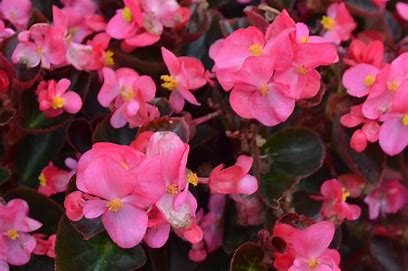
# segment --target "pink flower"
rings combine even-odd
[[[142,13],[140,5],[140,1],[124,0],[125,7],[116,11],[116,15],[112,17],[110,21],[108,22],[106,31],[112,38],[119,39],[123,39],[128,38],[134,34],[138,27],[141,27],[142,23]]]
[[[7,262],[7,247],[5,241],[3,237],[0,237],[0,270],[3,271],[9,271],[9,266]]]
[[[40,111],[44,112],[46,117],[51,118],[61,115],[64,111],[68,113],[73,114],[79,112],[82,106],[82,101],[80,96],[76,92],[72,91],[67,91],[71,83],[69,79],[64,78],[58,81],[52,80],[48,81],[44,81],[40,83],[36,91],[38,97],[39,107]]]
[[[347,90],[348,94],[355,97],[363,97],[369,94],[371,87],[373,87],[375,83],[377,74],[381,71],[377,67],[367,64],[358,64],[346,70],[343,76],[342,80],[343,84]]]
[[[327,16],[323,16],[321,23],[323,27],[324,31],[324,38],[337,44],[340,44],[341,41],[345,41],[349,39],[352,33],[357,26],[353,18],[348,11],[345,4],[343,2],[339,3],[334,3],[329,6],[327,12]]]
[[[384,9],[386,5],[389,0],[373,0],[373,3],[379,7],[379,8]]]
[[[321,192],[322,196],[315,196],[312,198],[319,200],[323,200],[323,204],[321,208],[321,215],[328,218],[335,217],[341,221],[345,219],[350,220],[357,220],[361,213],[360,206],[348,204],[345,200],[351,195],[349,191],[346,190],[339,181],[335,179],[331,179],[324,182],[321,187]]]
[[[68,218],[73,221],[78,221],[82,219],[84,215],[83,216],[83,211],[86,200],[93,198],[79,191],[74,191],[66,196],[64,203],[64,207]]]
[[[23,0],[19,1],[9,0],[3,0],[1,3],[0,8],[3,18],[11,22],[18,30],[22,30],[26,28],[30,18],[32,5],[30,0]]]
[[[252,166],[253,158],[248,156],[242,155],[238,157],[236,164],[230,167],[224,169],[224,165],[219,165],[215,168],[214,168],[209,177],[208,184],[212,193],[225,194],[253,194],[258,189],[258,185],[257,180],[254,176],[248,174]]]
[[[41,185],[38,187],[38,191],[43,194],[49,197],[54,194],[65,191],[69,181],[70,181],[71,177],[75,174],[75,170],[69,171],[64,170],[54,166],[51,161],[46,167],[42,169],[41,173],[38,178]]]
[[[28,217],[29,207],[25,201],[20,199],[13,199],[8,202],[7,205],[0,204],[0,232],[1,234],[0,239],[4,239],[4,244],[1,244],[6,247],[7,261],[9,264],[19,266],[23,265],[29,262],[32,253],[36,246],[36,239],[29,233],[40,228],[42,224],[35,220]]]
[[[311,271],[315,270],[340,271],[339,265],[340,261],[340,254],[335,250],[328,248],[334,236],[335,228],[333,222],[324,221],[312,225],[305,229],[301,230],[296,230],[293,232],[292,239],[293,250],[295,258],[292,266],[289,267],[288,271]]]
[[[14,30],[10,28],[6,28],[6,27],[3,20],[0,20],[0,42],[4,40],[5,39],[6,39],[14,34],[15,32]]]
[[[37,244],[33,252],[33,254],[40,255],[46,255],[51,258],[55,258],[56,255],[55,252],[56,234],[54,234],[50,235],[47,240],[44,234],[34,234],[33,236],[35,237]]]
[[[131,128],[141,126],[145,124],[149,121],[159,116],[157,108],[147,103],[155,97],[156,87],[151,77],[147,76],[141,76],[133,70],[128,68],[121,68],[115,71],[109,68],[103,68],[104,83],[98,95],[98,100],[101,105],[105,107],[112,105],[113,110],[115,110],[110,120],[111,124],[114,128],[119,128],[125,126],[128,122]]]
[[[296,229],[290,225],[280,222],[275,224],[272,234],[274,238],[282,239],[285,243],[285,248],[283,252],[275,252],[274,255],[275,259],[273,264],[275,268],[279,271],[287,271],[290,266],[292,265],[295,258],[293,246],[293,235]]]
[[[373,190],[364,200],[368,204],[369,208],[369,219],[376,219],[380,214],[383,216],[390,213],[393,214],[397,213],[400,209],[404,208],[408,203],[408,189],[397,180],[383,180],[379,188]]]
[[[186,100],[190,103],[196,105],[201,105],[190,91],[198,89],[206,84],[205,71],[203,64],[198,60],[192,57],[177,57],[171,52],[163,47],[161,48],[163,59],[169,71],[169,75],[162,75],[161,78],[164,82],[162,86],[171,92],[169,99],[169,101],[175,113],[181,112],[184,106]]]
[[[136,151],[132,147],[107,143],[95,143],[91,150],[82,155],[78,163],[77,184],[78,189],[95,197],[85,201],[83,212],[86,218],[91,219],[102,216],[102,222],[108,234],[117,245],[123,248],[130,248],[136,246],[143,238],[146,231],[148,220],[147,214],[145,210],[159,199],[164,192],[164,186],[162,178],[158,177],[156,172],[159,170],[157,160],[145,158],[143,154]]]
[[[32,68],[37,66],[41,63],[41,68],[49,69],[52,65],[56,66],[65,63],[66,50],[65,33],[63,28],[49,25],[44,23],[39,23],[32,26],[29,31],[24,31],[19,33],[18,38],[20,42],[15,49],[12,56],[12,61],[15,63],[19,63],[27,65],[27,67]]]
[[[407,21],[408,21],[408,5],[407,3],[399,2],[396,5],[396,9],[398,13],[401,17],[402,18]]]
[[[273,63],[269,58],[263,57],[249,57],[244,63],[239,74],[240,80],[237,80],[230,96],[230,102],[231,106],[236,113],[242,117],[250,119],[255,118],[263,124],[269,126],[274,126],[282,122],[286,121],[293,111],[295,106],[295,100],[286,96],[285,94],[287,87],[286,85],[273,81]]]
[[[373,41],[366,44],[362,41],[358,39],[354,39],[351,44],[349,48],[349,58],[342,59],[345,63],[351,66],[354,66],[358,64],[363,63],[368,64],[380,68],[383,66],[384,54],[384,44],[382,41],[378,40]]]
[[[408,145],[408,80],[405,80],[400,86],[398,91],[396,93],[392,103],[392,107],[390,112],[383,115],[380,119],[383,123],[381,126],[379,136],[379,142],[381,147],[387,155],[393,156],[403,151]]]

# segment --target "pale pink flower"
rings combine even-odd
[[[163,195],[165,187],[164,188],[163,179],[159,176],[160,168],[160,164],[153,158],[145,158],[143,154],[128,146],[118,145],[110,143],[95,143],[91,150],[82,155],[78,163],[77,184],[78,189],[95,197],[85,201],[83,212],[86,218],[91,219],[102,216],[102,222],[108,234],[117,245],[123,248],[130,248],[136,246],[143,238],[147,229],[148,217],[146,209],[153,204]]]
[[[147,76],[141,76],[133,70],[128,68],[121,68],[115,71],[109,68],[104,68],[103,71],[104,83],[98,95],[98,101],[102,106],[107,107],[111,105],[114,112],[110,120],[111,124],[114,128],[119,128],[125,126],[127,122],[131,128],[141,126],[145,124],[149,121],[159,116],[157,108],[147,103],[155,97],[156,87],[151,77]]]
[[[184,106],[186,100],[190,103],[196,105],[201,105],[194,96],[191,91],[193,91],[200,88],[206,84],[205,69],[202,63],[198,59],[191,57],[177,57],[170,51],[163,47],[161,49],[163,59],[169,71],[169,75],[162,75],[161,78],[164,82],[162,86],[171,92],[169,99],[169,101],[175,113],[181,112]]]
[[[58,26],[53,26],[43,23],[38,23],[31,26],[30,30],[21,32],[18,34],[19,43],[13,52],[12,59],[13,62],[27,65],[27,67],[32,68],[38,66],[41,62],[41,67],[47,69],[51,68],[51,66],[55,66],[63,64],[67,61],[65,58],[67,49],[65,39],[65,29]]]
[[[379,188],[373,190],[364,200],[368,204],[369,210],[369,219],[376,219],[380,215],[384,216],[387,214],[393,214],[397,213],[401,209],[408,205],[408,190],[405,186],[401,184],[399,180],[383,180]]]
[[[396,5],[396,9],[398,13],[401,17],[402,18],[407,21],[408,21],[408,3],[400,2],[399,1]]]
[[[312,225],[302,230],[297,229],[293,232],[292,239],[294,258],[293,265],[289,267],[288,271],[311,271],[315,270],[340,271],[339,265],[340,261],[340,255],[336,250],[328,248],[334,236],[335,228],[334,224],[332,222],[324,221]]]
[[[45,255],[51,258],[55,258],[56,255],[55,252],[56,234],[51,234],[48,238],[43,234],[32,234],[35,238],[37,243],[35,248],[33,252],[33,254],[40,255]]]
[[[65,191],[69,181],[70,181],[71,177],[75,174],[75,170],[67,171],[56,167],[51,161],[47,166],[42,169],[41,173],[38,178],[40,184],[38,188],[38,191],[48,197],[54,194]]]
[[[31,14],[32,4],[30,0],[21,0],[17,1],[13,0],[2,0],[0,5],[0,9],[2,16],[2,18],[7,20],[11,22],[18,30],[22,30],[26,28],[30,18]]]
[[[339,181],[335,179],[331,179],[324,182],[321,187],[321,192],[322,196],[313,196],[314,199],[321,200],[324,202],[321,208],[321,216],[328,218],[334,217],[341,221],[345,219],[350,220],[354,220],[358,219],[361,213],[361,208],[356,205],[349,204],[346,202],[347,198],[351,196],[351,194]]]
[[[36,239],[29,233],[40,228],[42,224],[35,220],[28,217],[29,209],[28,203],[20,199],[13,199],[8,202],[6,206],[0,203],[0,239],[3,238],[7,253],[7,263],[18,266],[24,265],[30,261],[31,255],[36,246]]]
[[[40,111],[44,112],[45,116],[49,118],[57,117],[58,116],[65,112],[72,114],[79,112],[82,107],[82,101],[80,96],[74,91],[68,90],[71,83],[69,79],[64,78],[58,81],[52,80],[48,81],[44,81],[40,83],[36,91],[38,97],[39,107]]]
[[[405,80],[400,86],[392,102],[392,107],[390,111],[382,116],[380,119],[383,123],[381,126],[379,136],[379,141],[380,145],[384,152],[391,156],[398,154],[404,150],[408,145],[408,80]]]
[[[242,155],[237,158],[237,162],[232,167],[224,168],[223,164],[219,165],[212,171],[208,180],[208,184],[212,193],[225,194],[253,194],[258,189],[258,185],[257,180],[254,176],[248,174],[252,166],[253,161],[252,157]]]
[[[352,17],[348,11],[346,5],[342,2],[340,3],[334,3],[329,6],[327,12],[327,16],[323,16],[321,23],[323,27],[324,31],[323,37],[328,40],[334,42],[335,44],[339,44],[343,41],[347,41],[351,36],[352,32],[353,32],[357,25]]]

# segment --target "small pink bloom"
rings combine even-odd
[[[79,191],[75,191],[67,195],[64,202],[64,207],[66,211],[66,214],[69,219],[73,221],[78,221],[82,219],[83,217],[83,210],[85,203],[88,198],[85,194]]]
[[[323,204],[321,208],[321,215],[328,218],[335,217],[341,221],[345,219],[350,220],[357,220],[361,213],[361,210],[359,206],[346,203],[346,199],[352,194],[346,190],[339,181],[335,179],[331,179],[324,182],[321,187],[321,192],[322,196],[318,196],[312,197],[316,199],[323,200]]]
[[[348,94],[355,97],[363,97],[369,94],[371,88],[375,83],[377,74],[379,73],[379,69],[374,66],[367,64],[358,64],[346,70],[343,76],[342,80],[343,84],[347,90]]]
[[[364,200],[368,204],[369,208],[369,219],[376,219],[380,214],[383,216],[390,213],[393,214],[397,213],[400,209],[404,208],[408,203],[408,189],[397,180],[383,180],[379,188],[372,191]]]
[[[163,246],[167,242],[170,232],[171,226],[164,217],[156,206],[153,206],[148,213],[149,220],[148,221],[148,227],[146,233],[144,237],[144,241],[149,247],[154,248],[159,248]]]
[[[253,158],[248,156],[242,155],[238,157],[236,164],[230,167],[224,169],[224,165],[220,165],[213,169],[210,175],[209,179],[208,184],[212,193],[227,194],[253,194],[258,189],[258,185],[257,180],[254,176],[248,174],[252,166]]]
[[[73,175],[75,174],[75,171],[67,171],[54,166],[52,162],[49,163],[41,172],[40,176],[38,177],[40,184],[38,191],[43,194],[49,197],[54,194],[65,191],[68,183]]]
[[[408,21],[408,5],[407,3],[399,2],[396,5],[396,9],[398,13],[401,17],[402,18],[407,21]]]
[[[196,105],[201,105],[194,96],[191,91],[193,91],[200,88],[206,84],[205,69],[203,65],[199,60],[192,57],[177,57],[171,52],[163,47],[161,48],[163,59],[169,71],[169,75],[164,75],[160,78],[165,82],[161,86],[171,91],[169,101],[175,113],[181,112],[184,106],[186,100],[190,103]]]
[[[78,163],[77,184],[78,189],[95,197],[85,201],[83,212],[86,218],[91,219],[102,216],[102,222],[109,235],[116,244],[123,248],[130,248],[136,246],[143,238],[147,229],[148,217],[145,210],[160,198],[164,191],[164,186],[162,178],[156,174],[157,170],[157,161],[153,159],[144,158],[143,154],[138,152],[129,146],[118,145],[110,143],[95,143],[91,150],[82,155]]]
[[[380,118],[383,123],[381,126],[379,136],[379,141],[380,145],[384,152],[391,156],[393,156],[403,151],[408,145],[408,80],[405,80],[401,85],[399,89],[396,93],[392,103],[392,107],[389,113],[387,113]]]
[[[357,25],[348,11],[346,5],[342,2],[340,3],[334,3],[329,6],[327,12],[327,16],[323,16],[321,21],[324,31],[323,37],[328,40],[334,42],[335,44],[339,44],[343,41],[350,39],[350,37]]]
[[[6,28],[3,20],[0,20],[0,42],[12,36],[15,32],[14,30],[10,28]]]
[[[312,225],[305,229],[301,230],[295,230],[292,236],[292,240],[293,250],[295,257],[293,264],[287,271],[311,271],[315,270],[340,271],[339,265],[340,261],[340,254],[335,250],[328,248],[334,236],[335,228],[333,222],[324,221]]]
[[[22,30],[26,28],[30,18],[32,5],[30,0],[21,0],[17,1],[13,0],[3,0],[1,3],[0,8],[3,18],[11,22],[18,30]]]
[[[141,9],[140,5],[140,1],[124,0],[125,7],[116,11],[116,15],[111,18],[107,25],[106,31],[112,38],[119,39],[123,39],[131,37],[142,24],[142,18],[143,18]]]
[[[29,233],[40,228],[42,224],[35,220],[28,217],[29,207],[25,201],[20,199],[13,199],[8,202],[6,206],[0,203],[0,231],[1,237],[4,241],[7,248],[7,261],[9,264],[18,266],[23,265],[29,262],[32,253],[36,246],[36,239]]]
[[[273,229],[272,236],[276,238],[282,239],[285,243],[285,248],[283,252],[275,252],[274,254],[275,258],[274,263],[274,267],[279,271],[287,271],[290,266],[292,265],[295,258],[293,246],[293,235],[296,229],[290,225],[283,223],[276,223]]]
[[[55,252],[56,234],[54,234],[50,235],[47,240],[44,234],[35,234],[33,235],[35,238],[37,243],[35,248],[33,252],[33,254],[40,255],[46,255],[51,258],[55,258],[56,255]]]
[[[48,81],[44,81],[40,83],[36,91],[38,97],[39,107],[40,111],[44,112],[46,117],[51,118],[61,115],[64,111],[68,113],[73,114],[79,112],[82,106],[82,101],[80,96],[76,92],[72,91],[68,91],[69,87],[71,83],[69,79],[64,78],[58,81],[52,80]]]
[[[357,39],[354,39],[351,44],[349,48],[349,58],[342,59],[345,63],[351,66],[354,66],[361,63],[372,65],[380,69],[383,65],[384,57],[384,44],[382,41],[378,40],[373,41],[366,44],[361,40]]]

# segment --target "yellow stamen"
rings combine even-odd
[[[194,185],[192,186],[197,186],[199,182],[199,180],[197,174],[191,171],[189,171],[187,175],[187,181],[188,183]]]
[[[315,259],[311,259],[308,261],[308,265],[310,269],[315,269],[318,265],[318,261]]]
[[[117,212],[118,211],[122,208],[123,208],[123,202],[119,199],[114,199],[110,201],[106,204],[106,208],[107,207],[109,211],[113,212]]]
[[[323,16],[321,20],[321,23],[324,29],[328,31],[333,30],[336,24],[336,21],[334,19],[327,16]]]
[[[398,81],[394,80],[391,80],[393,81],[387,83],[387,88],[389,91],[396,92],[398,88]]]
[[[178,189],[177,185],[173,184],[171,184],[167,186],[167,193],[173,195],[177,194],[178,190]]]
[[[370,75],[367,75],[363,82],[365,86],[370,87],[374,85],[376,78],[374,75],[368,74]]]
[[[7,231],[7,237],[11,240],[17,240],[15,239],[19,238],[19,234],[16,229],[11,229]]]
[[[111,66],[115,64],[113,63],[115,63],[113,58],[114,54],[115,53],[110,50],[107,50],[105,53],[105,66]]]
[[[44,174],[42,173],[41,173],[38,178],[39,182],[40,182],[40,186],[45,187],[47,183],[47,181]]]
[[[248,49],[250,55],[253,56],[261,56],[263,51],[263,47],[261,45],[257,44],[252,44]]]
[[[43,54],[42,48],[41,47],[37,47],[36,51],[38,56],[40,56],[40,58]]]
[[[127,163],[123,161],[124,162],[120,162],[122,163],[120,164],[122,168],[126,169],[124,170],[129,170],[129,167]]]
[[[405,116],[402,118],[402,123],[406,126],[408,126],[408,114],[407,115],[403,115]]]
[[[296,70],[297,70],[298,73],[302,75],[306,75],[308,72],[308,68],[304,65],[300,65],[302,66],[298,66]]]
[[[343,187],[342,200],[344,203],[349,196],[350,196],[350,192],[346,191],[345,187],[344,189]]]
[[[163,75],[159,78],[164,81],[161,85],[164,88],[169,89],[167,90],[172,91],[177,87],[178,83],[176,79],[173,76],[169,75]]]
[[[309,41],[309,37],[304,36],[300,38],[300,43],[308,43]]]
[[[122,11],[122,15],[124,20],[129,23],[130,22],[131,22],[133,18],[132,13],[129,7],[125,7]]]
[[[52,108],[56,110],[57,109],[59,109],[63,107],[64,105],[65,100],[63,98],[56,96],[53,99],[52,104]]]
[[[264,96],[269,93],[269,86],[266,84],[262,84],[259,88],[259,90],[262,96]]]
[[[121,86],[120,89],[120,93],[123,98],[126,102],[128,102],[133,99],[134,95],[133,90],[132,88],[128,88],[125,86]]]

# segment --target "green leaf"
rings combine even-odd
[[[60,221],[57,234],[56,251],[56,270],[63,271],[70,271],[74,270],[87,271],[112,271],[116,270],[121,271],[134,270],[143,266],[146,261],[146,256],[144,251],[141,246],[137,246],[131,249],[122,249],[115,245],[106,233],[101,234],[89,240],[83,240],[81,235],[75,229],[65,216]]]
[[[230,261],[230,256],[225,253],[222,249],[218,249],[218,250],[213,252],[209,254],[205,261],[201,263],[198,269],[200,271],[207,271],[224,270],[228,270],[229,265]]]
[[[235,252],[231,261],[231,265],[230,270],[233,271],[267,271],[268,269],[266,265],[263,261],[265,256],[265,254],[263,250],[258,244],[249,242],[240,246]]]
[[[4,183],[8,180],[11,175],[11,173],[9,169],[4,167],[0,167],[0,185]]]
[[[272,164],[271,173],[290,176],[298,178],[303,178],[311,175],[321,167],[325,156],[325,147],[319,135],[309,129],[303,128],[288,128],[279,131],[271,136],[267,141],[262,150],[262,152],[267,158],[271,159]]]
[[[373,236],[370,242],[370,252],[373,257],[379,264],[382,267],[381,270],[388,271],[404,271],[408,270],[408,258],[407,260],[408,251],[407,247],[402,244],[401,240],[394,238],[383,236]]]
[[[64,128],[48,133],[37,135],[28,135],[19,142],[17,150],[16,161],[15,161],[17,170],[18,180],[21,184],[35,188],[37,188],[39,183],[38,177],[42,170],[49,162],[55,158],[64,144],[65,140],[65,128]]]
[[[268,174],[261,174],[260,189],[260,193],[264,201],[268,206],[272,208],[276,208],[279,206],[279,202],[282,198],[286,192],[293,188],[294,185],[297,184],[298,180],[291,176],[275,174],[273,172]]]
[[[386,162],[386,156],[380,148],[378,144],[369,144],[366,150],[361,153],[355,152],[350,146],[350,142],[353,130],[342,126],[340,122],[340,117],[344,114],[349,111],[349,104],[340,104],[336,110],[337,112],[333,122],[332,135],[332,140],[337,151],[344,162],[354,173],[358,174],[368,180],[371,184],[375,185],[379,183],[382,178]]]
[[[137,129],[132,129],[127,126],[117,129],[112,127],[110,123],[110,116],[101,121],[96,127],[93,136],[93,143],[100,142],[110,142],[123,145],[128,145],[134,140],[137,133]]]
[[[18,198],[26,201],[30,207],[29,212],[29,217],[39,221],[43,224],[41,228],[37,231],[44,234],[49,235],[56,233],[58,223],[64,211],[60,205],[53,200],[41,194],[35,190],[28,188],[21,187],[10,191],[5,194],[4,197],[7,201]]]
[[[187,143],[189,141],[190,135],[190,130],[188,125],[184,118],[173,117],[169,117],[165,116],[167,117],[162,117],[158,119],[151,121],[148,125],[144,126],[140,129],[140,132],[147,131],[170,131],[176,133],[181,139],[182,140]]]

